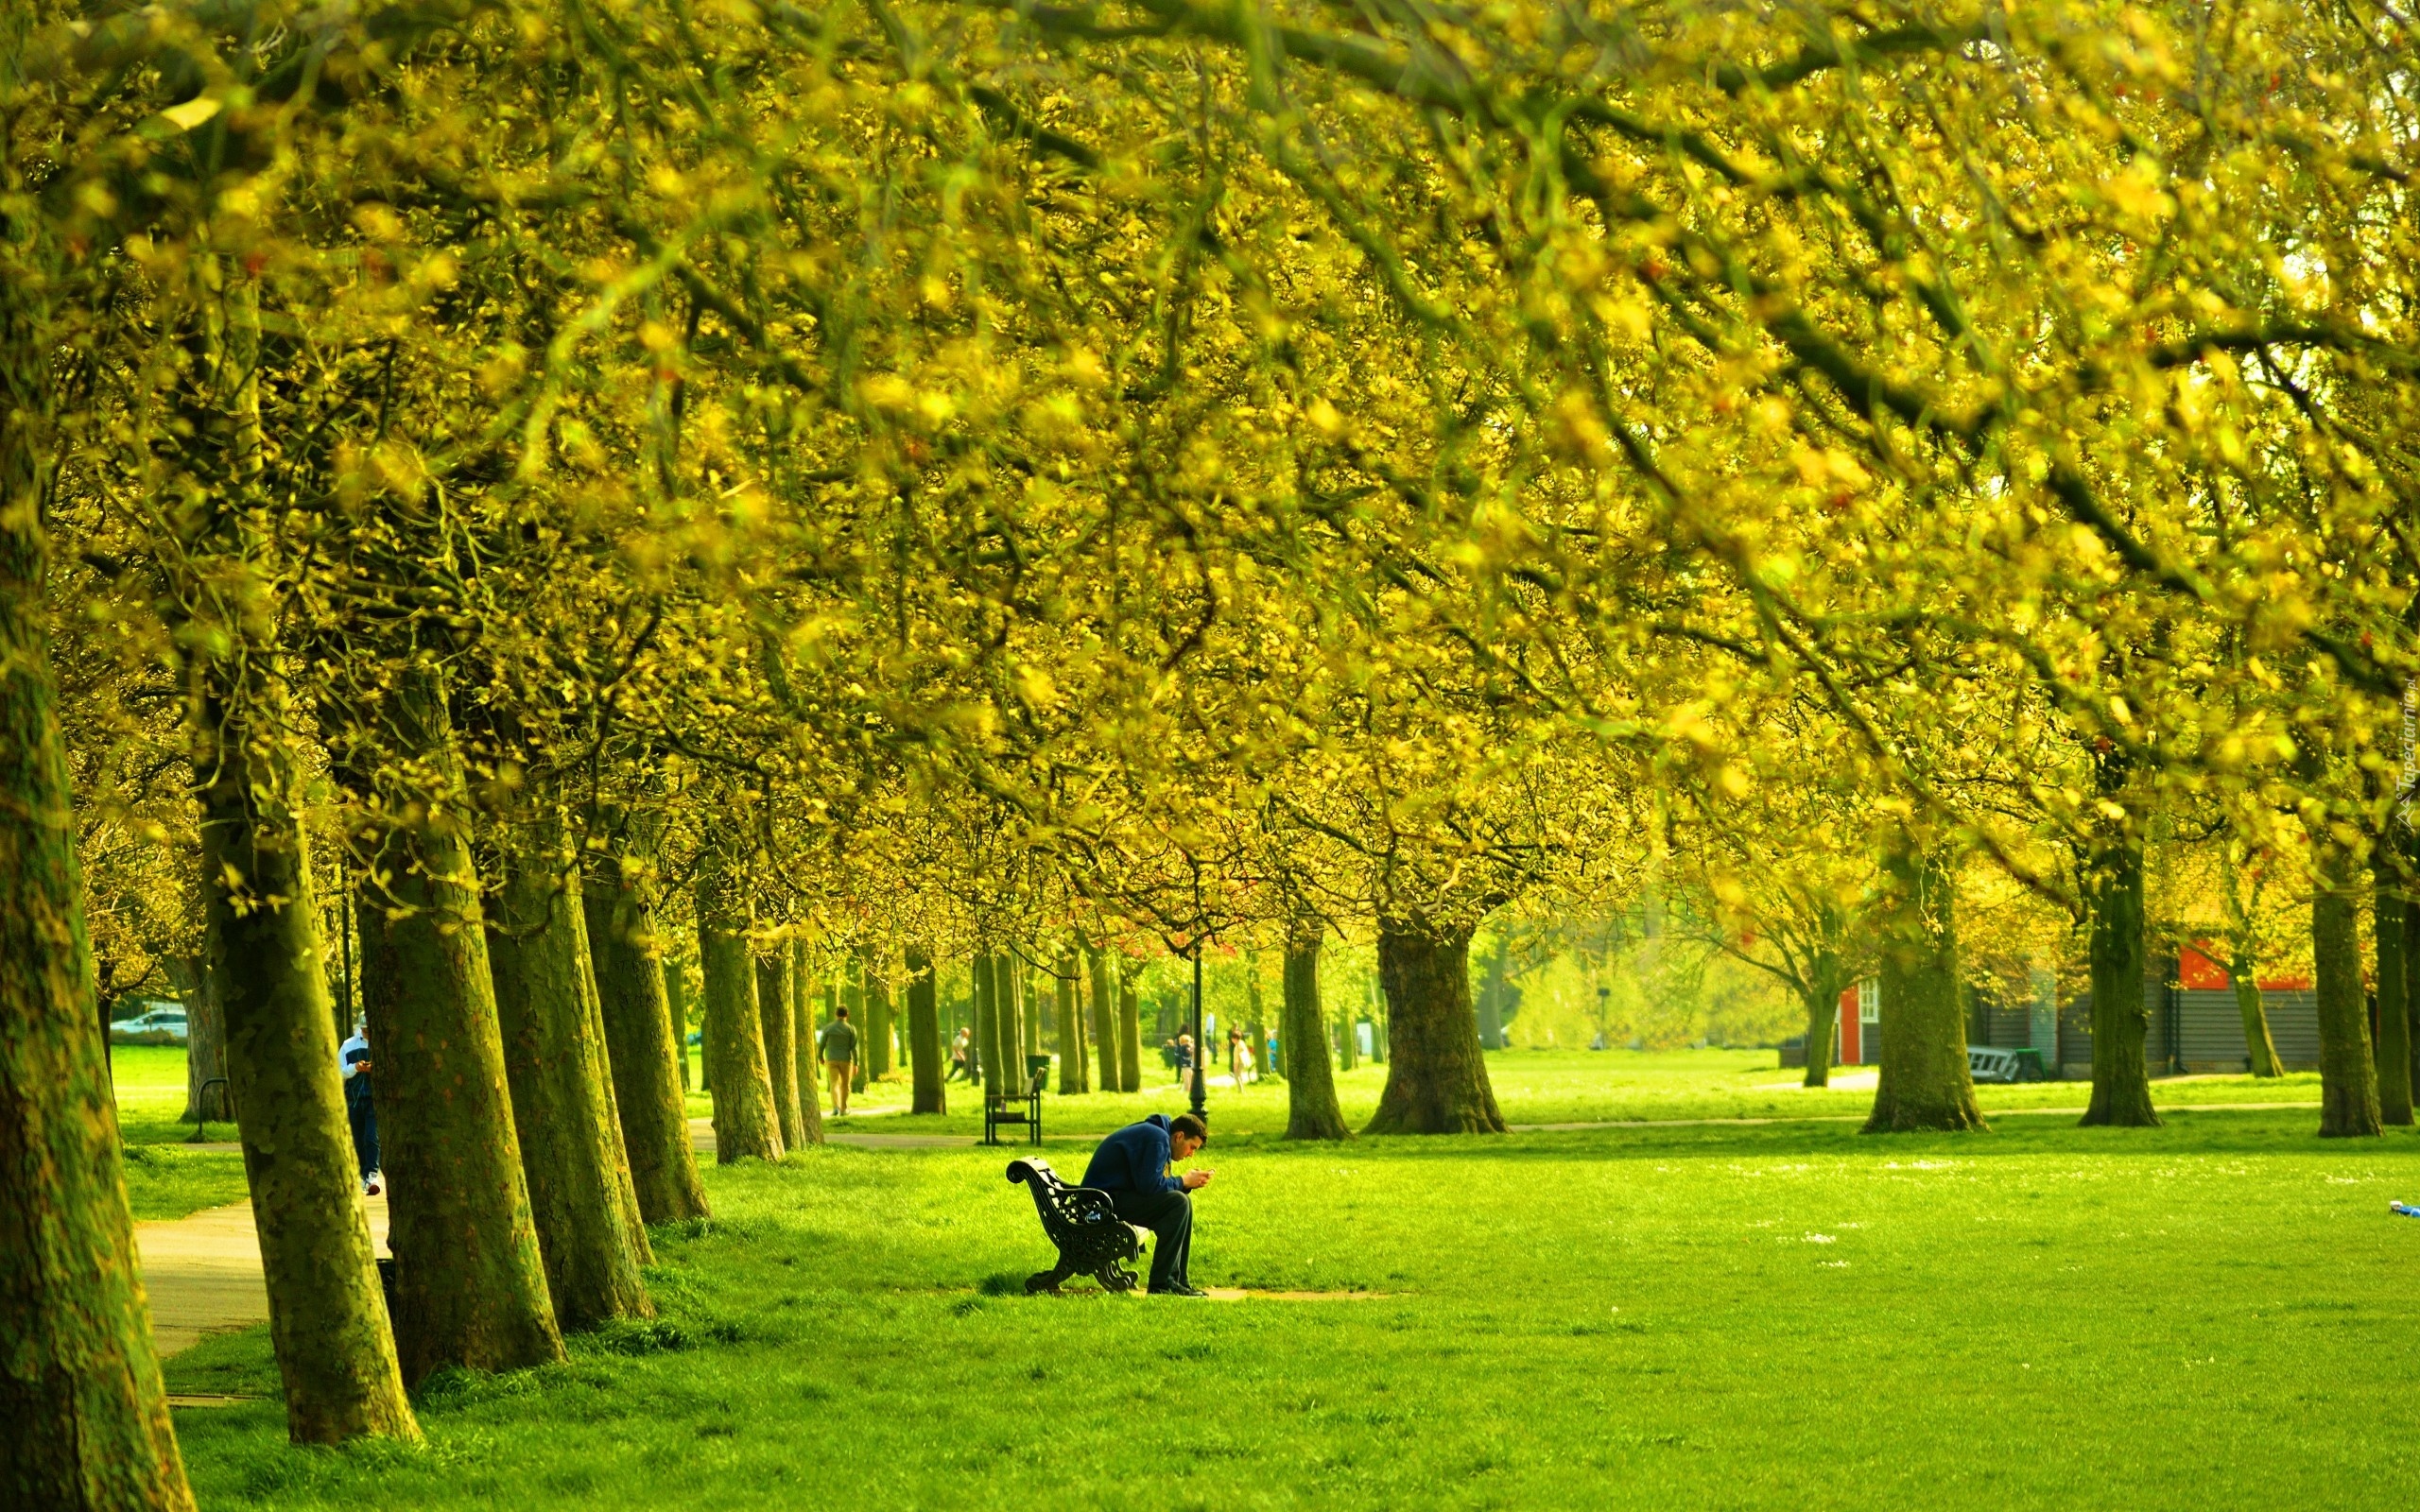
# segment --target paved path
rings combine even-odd
[[[237,1330],[268,1320],[268,1299],[250,1201],[199,1211],[179,1220],[137,1224],[135,1237],[152,1315],[155,1347],[162,1357],[176,1354],[210,1333]],[[374,1247],[383,1248],[388,1229],[388,1205],[383,1195],[367,1199]]]

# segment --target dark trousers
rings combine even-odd
[[[380,1169],[380,1146],[372,1099],[364,1097],[347,1099],[347,1113],[361,1178],[366,1180],[372,1172]]]
[[[1149,1229],[1155,1235],[1149,1285],[1155,1291],[1170,1284],[1189,1284],[1188,1270],[1191,1212],[1189,1194],[1184,1192],[1145,1193],[1129,1190],[1111,1193],[1115,1211],[1121,1220]]]

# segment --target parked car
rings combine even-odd
[[[181,1005],[164,1005],[153,1008],[136,1017],[113,1022],[111,1026],[112,1040],[119,1042],[145,1043],[183,1043],[188,1040],[187,1011]]]

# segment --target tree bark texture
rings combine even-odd
[[[1118,1018],[1115,1005],[1116,984],[1102,952],[1087,944],[1084,951],[1087,993],[1100,1091],[1114,1092],[1121,1090]]]
[[[980,1059],[980,1074],[986,1106],[996,1104],[1003,1094],[1001,1077],[1002,1049],[1001,1018],[998,1007],[997,978],[993,953],[979,951],[972,961],[971,973],[977,1025],[976,1042]]]
[[[724,876],[710,862],[701,863],[697,900],[703,993],[703,1052],[713,1093],[713,1121],[718,1164],[730,1164],[743,1159],[779,1160],[785,1152],[763,1036],[755,972],[745,934],[746,919]]]
[[[1287,936],[1283,963],[1283,979],[1279,1040],[1288,1062],[1286,1079],[1288,1106],[1287,1139],[1337,1141],[1351,1135],[1336,1097],[1333,1065],[1326,1049],[1326,1014],[1322,999],[1319,970],[1323,930],[1316,921],[1297,922]]]
[[[666,988],[672,974],[648,954],[659,944],[653,905],[638,879],[625,877],[618,861],[608,860],[604,874],[587,882],[582,902],[608,1059],[631,1180],[644,1224],[706,1216],[709,1211],[689,1139],[683,1092],[685,1054],[676,1058],[678,1022]]]
[[[2321,1056],[2322,1103],[2320,1134],[2324,1137],[2366,1137],[2381,1133],[2379,1100],[2367,1008],[2360,970],[2357,908],[2350,859],[2323,837],[2311,907],[2315,988]]]
[[[1142,1091],[1140,1003],[1135,988],[1131,983],[1120,983],[1117,1013],[1119,1091],[1130,1093]]]
[[[216,978],[205,949],[203,954],[192,956],[168,956],[163,964],[187,1014],[187,1101],[181,1118],[201,1122],[233,1122],[232,1107],[227,1081],[224,1024]]]
[[[893,1043],[895,1029],[893,1004],[885,966],[868,947],[859,946],[856,953],[857,972],[862,983],[865,1006],[861,1034],[865,1040],[866,1070],[870,1080],[887,1077],[894,1068]]]
[[[2232,969],[2231,987],[2238,1005],[2246,1041],[2250,1074],[2258,1078],[2279,1077],[2283,1073],[2265,1008],[2265,1003],[2251,963],[2243,960]]]
[[[471,853],[458,760],[441,681],[430,672],[406,672],[391,722],[405,753],[435,775],[435,790],[397,801],[395,827],[359,847],[362,874],[386,880],[383,889],[366,885],[357,909],[376,1108],[385,1166],[391,1178],[389,1247],[396,1260],[396,1338],[406,1381],[415,1384],[446,1366],[499,1372],[556,1362],[563,1357],[512,1114],[478,879]],[[239,1114],[249,1094],[239,1086]]]
[[[1078,960],[1072,953],[1064,953],[1057,959],[1055,974],[1055,1016],[1060,1061],[1060,1093],[1087,1093],[1090,1090],[1089,1061],[1084,1028],[1084,1018],[1078,1002]]]
[[[1492,1091],[1480,1046],[1468,973],[1469,927],[1439,925],[1423,919],[1381,920],[1378,940],[1379,967],[1392,1006],[1392,1055],[1379,1106],[1364,1130],[1367,1134],[1504,1132],[1504,1123]]]
[[[800,1107],[796,1044],[798,1022],[796,982],[786,943],[772,953],[755,958],[756,1000],[774,1111],[785,1150],[800,1147],[805,1141]]]
[[[67,765],[46,633],[45,551],[38,509],[43,484],[33,419],[48,382],[14,291],[0,295],[0,1504],[65,1512],[193,1508],[151,1339],[124,1181],[106,1039],[99,1023]]]
[[[557,827],[547,824],[535,837],[536,854],[505,851],[499,905],[489,920],[489,951],[510,1090],[527,1192],[557,1322],[564,1330],[584,1330],[614,1319],[654,1315],[639,1269],[651,1259],[614,1104],[601,1009],[579,893],[578,868]]]
[[[929,951],[920,944],[910,944],[906,951],[908,1038],[912,1089],[911,1113],[946,1113],[945,1064],[937,996],[937,979]]]
[[[1831,976],[1821,973],[1808,985],[1802,1003],[1806,1016],[1806,1057],[1803,1085],[1809,1088],[1827,1088],[1829,1073],[1835,1055],[1835,1037],[1841,1007],[1841,988],[1835,987]]]
[[[2375,976],[2378,1024],[2376,1057],[2381,1124],[2409,1127],[2413,1122],[2409,1005],[2407,998],[2407,971],[2403,958],[2406,903],[2400,880],[2396,878],[2391,857],[2379,855],[2374,902]]]
[[[1947,866],[1903,846],[1889,852],[1884,865],[1893,896],[1880,924],[1880,1069],[1876,1101],[1864,1132],[1981,1130],[1986,1126],[1975,1100],[1967,1058],[1963,998],[1958,970],[1954,915],[1954,880]]]
[[[817,1042],[815,975],[805,941],[794,939],[789,945],[794,1010],[794,1065],[798,1090],[798,1108],[804,1143],[824,1144],[825,1134],[821,1108],[822,1072]]]
[[[2088,958],[2092,997],[2093,1088],[2082,1126],[2156,1126],[2161,1123],[2152,1104],[2146,1052],[2149,1021],[2143,858],[2138,838],[2127,833],[2109,837],[2091,857],[2082,891],[2088,910]]]
[[[205,669],[195,724],[195,771],[201,775],[200,834],[207,935],[225,1035],[226,1060],[269,1303],[271,1341],[284,1383],[290,1437],[297,1443],[332,1444],[365,1435],[418,1438],[368,1225],[337,1061],[338,1046],[301,795],[302,765],[279,730],[289,721],[272,681],[249,679],[232,691]],[[389,1074],[382,1054],[374,1060],[373,1086]]]

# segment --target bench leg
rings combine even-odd
[[[1065,1264],[1063,1259],[1062,1263],[1051,1270],[1030,1276],[1025,1283],[1027,1294],[1055,1293],[1059,1290],[1060,1284],[1074,1274],[1072,1267]]]
[[[1114,1262],[1093,1273],[1104,1290],[1113,1293],[1121,1293],[1132,1290],[1136,1283],[1137,1277],[1121,1263]]]

